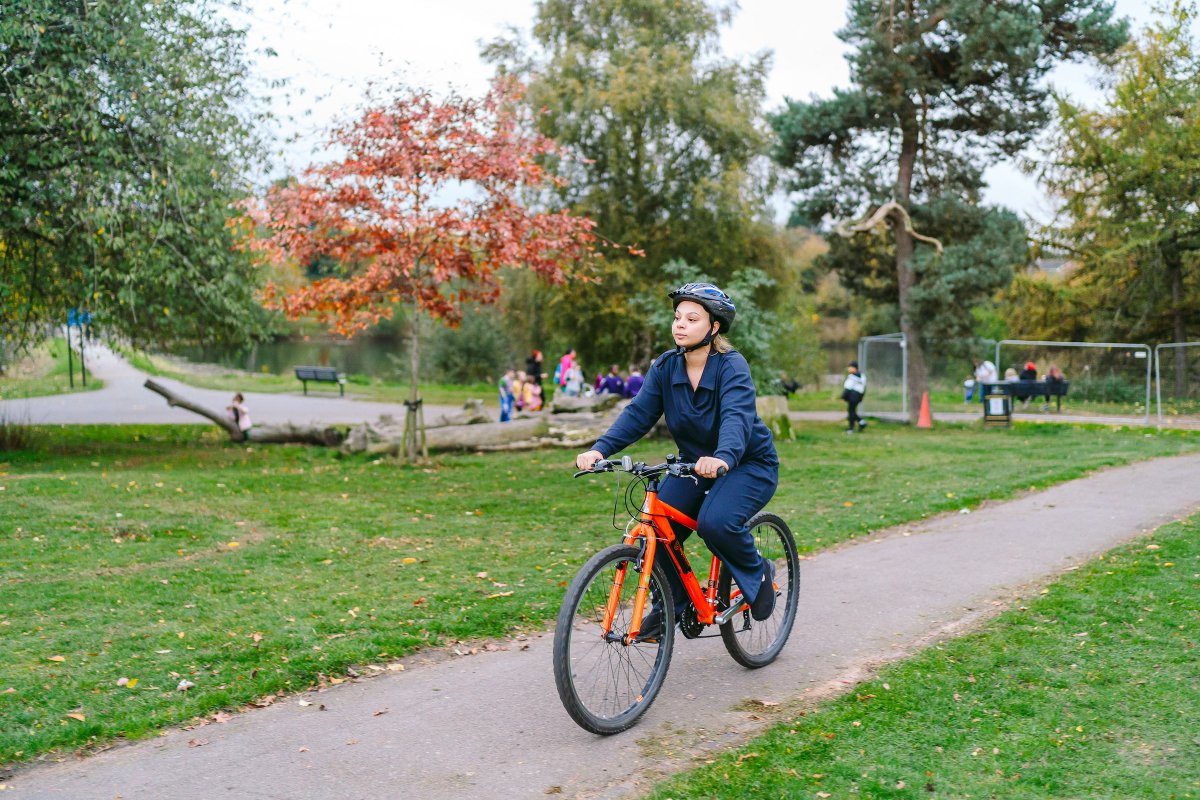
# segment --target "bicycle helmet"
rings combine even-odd
[[[718,287],[710,283],[688,283],[673,291],[668,294],[676,308],[681,301],[689,300],[697,303],[705,308],[713,319],[721,323],[720,334],[727,334],[731,328],[736,314],[736,307],[730,297]]]

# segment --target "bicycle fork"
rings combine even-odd
[[[645,543],[639,558],[641,568],[632,611],[631,622],[628,632],[623,636],[612,632],[613,622],[617,613],[624,582],[627,576],[628,561],[616,569],[602,625],[603,637],[606,642],[619,643],[627,645],[635,641],[640,629],[646,607],[657,540],[653,529],[643,532],[641,537]],[[639,528],[643,527],[643,522],[626,538],[629,543],[636,541]]]

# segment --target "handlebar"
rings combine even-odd
[[[578,471],[574,474],[575,478],[585,475],[616,471],[626,472],[639,477],[654,477],[665,473],[678,477],[689,477],[694,476],[695,463],[677,461],[675,456],[667,456],[666,462],[655,465],[649,465],[643,462],[633,462],[629,456],[624,456],[619,461],[602,459],[596,462],[591,469]],[[718,467],[717,477],[724,477],[728,471],[726,467]]]

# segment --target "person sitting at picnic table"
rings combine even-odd
[[[1027,361],[1019,375],[1019,381],[1024,382],[1035,382],[1037,379],[1037,371],[1036,364],[1032,361]],[[1018,393],[1023,401],[1022,408],[1028,407],[1032,394],[1032,389],[1028,387]]]
[[[1062,387],[1065,382],[1065,376],[1059,367],[1055,364],[1050,364],[1043,379],[1046,386],[1045,401],[1042,407],[1043,411],[1049,411],[1049,402],[1052,395],[1063,395]]]
[[[1005,382],[1016,382],[1020,380],[1016,368],[1010,367],[1006,369],[1004,378]]]

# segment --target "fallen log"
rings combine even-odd
[[[427,432],[430,428],[460,425],[474,425],[488,423],[493,421],[493,416],[486,411],[483,401],[478,399],[468,399],[463,406],[463,410],[454,414],[442,415],[432,422],[426,425]]]
[[[606,393],[589,396],[571,396],[557,392],[550,405],[551,412],[557,414],[587,412],[598,413],[607,411],[615,406],[622,398],[617,394]]]
[[[608,414],[537,414],[502,423],[497,422],[426,428],[426,445],[430,451],[483,451],[536,449],[542,447],[581,447],[590,445],[610,426],[616,416],[615,412]],[[403,442],[403,424],[390,416],[384,416],[375,421],[352,427],[342,445],[342,452],[381,455],[398,455]]]
[[[323,426],[318,423],[300,424],[290,422],[280,425],[264,425],[251,427],[249,431],[244,432],[226,415],[190,401],[148,378],[144,383],[144,387],[164,397],[170,406],[185,409],[208,419],[228,433],[232,442],[294,443],[336,446],[342,442],[345,435],[342,430],[329,426]]]

